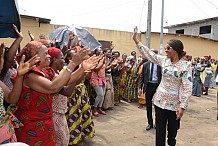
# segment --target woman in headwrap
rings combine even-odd
[[[121,71],[120,81],[119,86],[119,95],[120,99],[123,99],[124,97],[124,87],[126,76],[126,67],[125,67],[127,64],[126,60],[127,56],[126,54],[122,54],[122,64],[120,69]]]
[[[114,107],[114,93],[112,77],[111,73],[112,67],[114,64],[113,62],[115,58],[113,57],[111,53],[112,53],[112,49],[108,48],[105,48],[103,52],[104,56],[105,55],[104,59],[105,57],[105,66],[106,64],[105,73],[106,84],[105,89],[106,87],[105,91],[105,95],[102,107],[104,109],[110,109]],[[104,111],[100,110],[99,111],[99,112],[105,115],[106,113]]]
[[[17,140],[15,133],[15,129],[13,128],[17,128],[22,125],[18,119],[12,114],[10,112],[6,112],[6,111],[3,105],[3,103],[4,99],[7,103],[16,104],[19,99],[22,89],[23,75],[34,67],[36,66],[34,64],[38,62],[39,60],[40,59],[36,56],[35,56],[25,63],[24,64],[25,56],[22,56],[19,66],[19,67],[17,71],[17,75],[14,83],[14,87],[11,89],[5,85],[1,80],[0,83],[0,144],[10,143],[12,142],[16,142]],[[4,51],[0,54],[1,55],[5,56],[4,55]],[[0,48],[2,49],[4,50],[4,48]],[[3,61],[5,60],[0,60]]]
[[[30,145],[35,145],[56,146],[56,134],[54,130],[54,125],[52,119],[52,106],[53,94],[59,92],[68,82],[70,78],[75,67],[79,64],[83,62],[82,66],[83,70],[87,70],[97,64],[98,58],[89,58],[89,49],[84,49],[79,52],[75,54],[71,61],[67,66],[65,70],[58,76],[53,69],[49,67],[50,63],[50,57],[47,47],[36,41],[31,41],[24,47],[17,57],[18,63],[22,55],[26,55],[26,60],[37,54],[40,58],[40,61],[35,68],[34,68],[25,75],[23,82],[22,91],[18,104],[17,103],[18,108],[16,114],[19,119],[25,125],[17,130],[16,131],[18,141],[26,143]],[[88,57],[89,59],[84,62]]]
[[[139,50],[142,55],[150,61],[159,64],[162,68],[162,77],[161,82],[159,85],[153,98],[154,106],[155,104],[156,118],[156,146],[165,146],[166,140],[166,128],[168,132],[168,145],[172,146],[176,146],[176,136],[178,131],[180,127],[180,119],[182,118],[184,111],[187,107],[190,98],[192,93],[192,70],[189,62],[184,60],[183,58],[185,54],[183,43],[180,40],[172,39],[168,41],[165,50],[167,56],[158,55],[145,46],[138,40],[137,36],[138,28],[134,27],[133,39]]]
[[[126,59],[129,61],[129,65],[127,66],[126,67],[126,79],[124,87],[124,98],[129,102],[130,102],[134,99],[137,99],[138,97],[138,83],[135,84],[135,79],[136,81],[138,69],[136,63],[135,65],[136,60],[134,56],[130,56]]]
[[[66,86],[58,93],[54,95],[52,103],[53,119],[54,124],[54,128],[56,132],[57,140],[57,146],[66,146],[69,144],[69,140],[70,134],[69,136],[69,131],[65,114],[67,111],[67,96],[70,96],[73,91],[74,87],[75,87],[75,83],[70,84],[72,85]],[[60,49],[53,47],[52,48],[48,48],[48,52],[51,57],[50,58],[51,61],[50,66],[55,72],[58,75],[63,68],[64,66],[64,58],[63,54]],[[72,77],[76,78],[76,75]]]

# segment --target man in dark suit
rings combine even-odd
[[[152,109],[152,99],[161,80],[162,75],[161,66],[158,65],[154,63],[150,62],[147,62],[143,64],[143,67],[142,72],[140,76],[140,85],[138,91],[140,95],[143,92],[141,91],[145,92],[146,100],[147,117],[148,121],[148,125],[146,128],[146,130],[150,130],[151,128],[155,128],[154,124],[153,126]],[[158,52],[157,50],[153,49],[151,49],[153,52],[157,54]]]

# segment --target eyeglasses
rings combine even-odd
[[[170,46],[166,46],[168,47],[163,48],[168,51],[169,50],[173,47]]]

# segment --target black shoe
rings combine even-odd
[[[147,131],[153,128],[153,126],[152,125],[148,125],[146,128]]]

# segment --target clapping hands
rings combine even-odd
[[[19,64],[18,71],[17,69],[17,74],[18,76],[22,76],[28,72],[33,68],[37,66],[35,65],[38,61],[39,63],[39,57],[36,55],[26,62],[24,62],[25,58],[25,55],[23,55]]]
[[[75,64],[76,66],[82,63],[82,62],[90,57],[89,55],[91,52],[92,51],[88,48],[84,48],[78,51],[78,52],[73,54],[71,60],[71,62]]]

